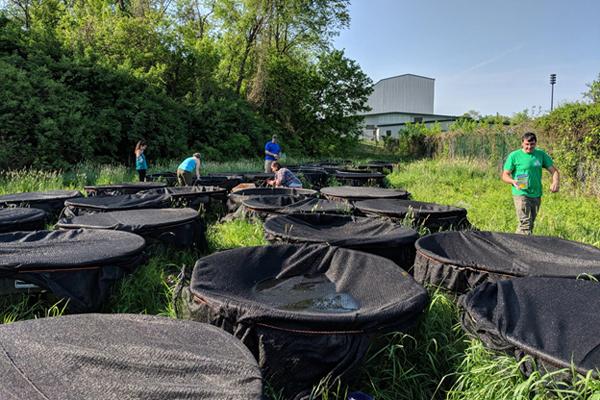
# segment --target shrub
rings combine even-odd
[[[585,189],[595,194],[600,194],[600,169],[597,165],[600,161],[600,103],[568,103],[557,108],[551,113],[537,120],[537,129],[552,142],[553,155],[560,170],[565,177]]]

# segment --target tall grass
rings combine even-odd
[[[201,161],[201,174],[232,172],[264,172],[264,160],[260,158],[250,159],[235,159],[227,162]],[[154,172],[169,171],[176,171],[177,167],[182,160],[172,160],[162,161],[156,164],[150,166],[150,173]],[[314,160],[306,158],[295,158],[289,157],[284,160],[281,160],[282,165],[287,165],[307,163],[314,161]]]
[[[83,190],[83,186],[127,182],[133,181],[136,175],[134,170],[129,169],[121,165],[95,165],[88,163],[83,163],[75,166],[69,172],[37,170],[32,168],[26,169],[0,172],[0,194],[6,194],[24,192],[43,191],[57,189],[70,189]]]
[[[192,267],[200,255],[194,250],[179,250],[166,248],[162,246],[156,246],[150,249],[150,256],[148,262],[139,268],[131,275],[122,280],[117,287],[105,309],[107,312],[118,313],[136,313],[167,316],[172,318],[176,317],[172,300],[173,290],[177,283],[178,276],[184,267]]]
[[[61,300],[57,301],[45,298],[43,294],[38,295],[18,294],[7,296],[0,296],[0,324],[7,324],[23,320],[59,316],[64,314],[66,306],[66,302]]]
[[[477,399],[512,400],[576,399],[600,399],[600,380],[593,378],[590,371],[586,376],[582,376],[569,369],[564,369],[553,372],[545,373],[535,370],[526,378],[521,372],[521,364],[534,361],[528,356],[520,361],[511,356],[497,353],[486,349],[479,340],[471,339],[465,352],[466,356],[458,369],[456,383],[448,392],[446,398],[450,400]],[[561,383],[565,376],[571,376],[571,382]]]
[[[209,227],[207,234],[210,252],[240,247],[251,246],[258,246],[267,244],[264,235],[264,229],[262,224],[257,220],[251,220],[239,219],[237,220],[214,224]]]

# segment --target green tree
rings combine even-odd
[[[362,117],[356,115],[367,110],[366,101],[372,90],[372,83],[355,62],[345,57],[342,51],[335,50],[321,54],[316,64],[312,64],[307,61],[299,62],[284,56],[273,57],[269,66],[271,78],[265,92],[265,99],[261,109],[263,113],[276,121],[285,131],[284,144],[303,150],[311,155],[339,153],[355,145],[360,132]]]
[[[599,72],[598,77],[595,81],[594,81],[585,85],[590,89],[588,91],[583,94],[585,98],[589,99],[592,103],[600,103],[600,74]]]

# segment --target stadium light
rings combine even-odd
[[[551,91],[551,112],[553,109],[553,100],[554,86],[556,83],[556,74],[550,74],[550,83],[552,88]]]

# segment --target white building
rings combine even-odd
[[[399,131],[407,123],[424,123],[428,125],[438,122],[443,130],[447,130],[449,125],[458,118],[454,116],[434,114],[434,79],[412,74],[406,74],[383,79],[375,83],[373,92],[367,101],[372,110],[363,114],[364,120],[363,137],[379,140],[384,135],[397,136]]]

